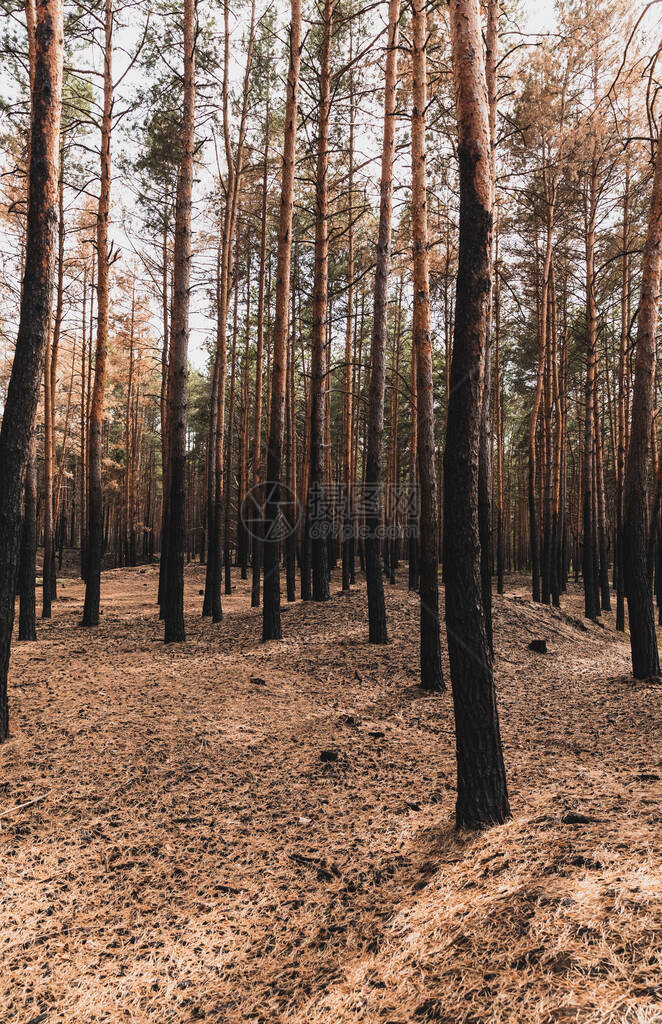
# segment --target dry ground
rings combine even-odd
[[[175,1023],[187,1021],[348,1024],[352,1023],[541,1024],[558,1020],[623,1024],[662,1022],[662,795],[661,688],[628,678],[628,647],[611,626],[581,628],[579,594],[564,598],[565,617],[529,604],[523,581],[511,581],[505,598],[495,598],[496,670],[514,821],[481,835],[453,831],[454,753],[450,696],[426,697],[417,687],[417,601],[400,585],[387,591],[391,643],[381,650],[367,646],[363,587],[344,598],[335,579],[330,604],[286,607],[283,643],[260,644],[260,613],[250,609],[247,584],[238,582],[220,627],[200,618],[202,569],[187,568],[188,643],[165,648],[155,611],[156,569],[104,573],[102,627],[80,630],[81,581],[65,581],[51,623],[39,624],[39,642],[14,645],[11,670],[12,740],[0,749],[0,813],[43,795],[43,801],[0,817],[0,1020],[5,1024]],[[526,644],[534,637],[548,638],[549,654],[533,655]],[[563,824],[567,809],[580,810],[591,822]]]

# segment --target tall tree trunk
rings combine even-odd
[[[485,364],[481,412],[481,422],[479,456],[478,503],[480,545],[481,549],[481,590],[486,632],[490,651],[493,655],[492,604],[492,537],[491,533],[492,497],[492,477],[491,378],[491,357],[494,280],[494,245],[493,241],[490,262],[490,286],[485,354]],[[496,174],[496,145],[498,46],[499,42],[498,26],[501,0],[489,0],[485,40],[486,80],[489,118],[492,201],[493,209],[495,202]]]
[[[224,593],[230,596],[232,588],[232,554],[230,534],[231,504],[232,495],[233,443],[235,431],[234,417],[238,319],[238,297],[239,293],[238,282],[235,274],[234,287],[234,303],[229,391],[228,426],[225,453],[224,485],[223,489],[225,505],[224,511],[223,550],[224,574]],[[237,267],[239,262],[237,252],[235,260]],[[239,242],[237,237],[237,250]]]
[[[167,570],[165,604],[165,643],[185,641],[184,606],[184,582],[183,578],[186,536],[186,448],[191,232],[191,216],[195,135],[195,0],[184,0],[184,35],[183,44],[184,88],[181,130],[181,152],[177,186],[173,264],[173,296],[168,395],[168,417]]]
[[[618,432],[618,443],[616,469],[616,545],[615,566],[617,585],[616,629],[622,633],[625,629],[625,598],[622,527],[623,523],[623,493],[625,470],[626,442],[625,393],[625,380],[630,317],[630,257],[629,253],[630,191],[630,172],[629,149],[626,149],[625,180],[623,202],[621,277],[621,318],[619,346],[617,414]]]
[[[99,620],[101,570],[104,547],[104,517],[102,484],[103,420],[107,359],[109,300],[109,256],[108,227],[110,207],[111,173],[111,143],[113,100],[112,62],[113,56],[113,0],[105,0],[104,35],[103,105],[101,132],[100,191],[97,211],[96,234],[97,268],[97,328],[94,379],[88,425],[88,463],[89,471],[88,512],[88,546],[86,572],[86,588],[82,625],[87,626],[98,626]]]
[[[290,34],[290,54],[287,80],[277,258],[275,316],[273,330],[273,344],[269,433],[267,456],[264,551],[263,640],[282,638],[280,609],[279,530],[281,473],[286,379],[292,221],[298,109],[298,95],[301,52],[301,0],[290,0],[291,15]]]
[[[381,520],[381,456],[384,422],[384,406],[387,324],[388,281],[390,265],[392,222],[393,166],[395,147],[395,120],[400,4],[400,0],[389,0],[388,29],[384,90],[384,111],[380,193],[380,212],[375,274],[373,320],[371,347],[364,491],[365,537],[365,562],[369,623],[369,639],[371,643],[383,644],[387,643],[387,625],[381,564],[379,531]]]
[[[217,333],[213,380],[216,398],[214,407],[210,409],[210,421],[208,439],[208,477],[210,482],[207,513],[209,542],[203,614],[210,612],[214,623],[222,621],[221,581],[222,577],[222,555],[225,547],[224,532],[224,482],[225,402],[227,363],[227,321],[233,281],[233,256],[243,164],[243,157],[249,96],[249,84],[254,44],[255,16],[255,0],[252,4],[247,54],[244,75],[242,107],[236,150],[232,154],[232,131],[230,122],[229,79],[230,55],[229,3],[224,7],[224,70],[222,95],[223,105],[223,122],[227,172],[221,246],[220,270],[217,283]]]
[[[458,775],[456,825],[477,828],[504,821],[510,814],[491,661],[481,601],[479,532],[478,527],[478,453],[480,429],[480,403],[486,336],[492,227],[489,119],[478,0],[451,0],[451,34],[458,128],[458,153],[460,172],[460,232],[455,323],[444,471],[445,525],[446,619],[455,716]]]
[[[328,557],[327,533],[330,526],[327,509],[329,496],[326,492],[325,453],[325,420],[328,385],[326,351],[328,304],[329,200],[328,172],[329,160],[329,126],[331,95],[331,48],[333,25],[334,0],[324,0],[320,54],[320,89],[317,134],[315,253],[311,350],[310,473],[307,509],[308,530],[311,540],[312,564],[312,596],[314,601],[329,600]]]
[[[650,579],[647,563],[648,529],[648,507],[647,494],[650,433],[655,393],[656,339],[662,254],[662,120],[658,140],[650,210],[643,260],[638,320],[635,370],[630,439],[625,470],[623,530],[623,559],[628,607],[633,673],[637,679],[660,675],[660,667]]]
[[[0,634],[0,743],[9,737],[9,713],[7,681],[15,604],[15,595],[23,487],[49,332],[57,220],[60,116],[61,111],[63,45],[63,20],[61,0],[40,0],[36,8],[30,146],[25,264],[20,305],[19,328],[0,430]]]
[[[426,34],[425,0],[413,0],[412,9],[412,112],[411,145],[412,181],[411,200],[414,304],[412,336],[417,365],[418,469],[420,487],[420,558],[419,581],[420,607],[420,663],[422,688],[431,691],[444,689],[441,661],[438,581],[438,521],[435,455],[432,350],[430,334],[426,161],[425,134],[427,99]]]
[[[342,466],[343,478],[342,525],[341,529],[342,543],[342,591],[349,591],[351,582],[352,530],[353,524],[352,451],[353,396],[352,392],[353,370],[354,296],[354,239],[353,216],[355,104],[353,71],[350,71],[349,99],[350,105],[350,119],[348,149],[349,170],[348,191],[348,206],[347,307],[344,360],[342,420]],[[353,59],[353,40],[350,21],[350,65]]]
[[[53,320],[53,332],[52,345],[47,347],[44,371],[44,493],[43,497],[44,519],[44,543],[42,577],[42,618],[51,618],[51,603],[55,596],[54,467],[56,450],[55,439],[55,403],[58,353],[63,315],[64,277],[64,244],[65,234],[64,213],[63,149],[60,155],[60,175],[58,209],[58,246],[55,313]]]
[[[597,159],[593,157],[586,206],[586,230],[585,234],[586,262],[586,366],[583,484],[582,506],[583,528],[583,569],[585,600],[585,616],[595,621],[600,612],[595,565],[597,535],[594,506],[596,497],[595,482],[595,419],[594,406],[596,399],[597,354],[597,313],[595,297],[595,229],[597,206]]]
[[[258,501],[262,474],[262,412],[265,288],[267,247],[268,154],[269,144],[270,120],[269,90],[267,84],[265,127],[265,140],[263,158],[264,163],[263,172],[260,244],[260,258],[258,284],[257,335],[256,350],[255,406],[253,426],[253,465],[252,469],[254,496],[254,500]],[[262,542],[260,524],[256,524],[252,539],[252,572],[251,607],[260,607],[260,585]]]

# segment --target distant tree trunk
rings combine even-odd
[[[215,404],[210,410],[210,419],[207,454],[209,491],[207,511],[209,542],[203,614],[211,614],[214,624],[223,620],[221,595],[222,559],[225,544],[224,531],[224,480],[225,402],[227,363],[227,322],[233,279],[233,253],[239,202],[239,186],[242,178],[243,156],[249,95],[249,84],[254,42],[255,16],[255,0],[252,4],[247,54],[244,75],[242,110],[235,155],[232,151],[232,133],[230,121],[229,77],[230,53],[229,4],[224,7],[224,70],[222,95],[224,136],[227,170],[226,196],[217,280],[217,331],[212,400]]]
[[[424,0],[412,0],[412,53],[413,99],[411,141],[412,183],[411,202],[412,212],[413,283],[414,295],[412,335],[417,364],[418,467],[420,486],[420,558],[419,581],[420,607],[420,662],[422,687],[430,692],[444,689],[441,660],[438,582],[438,522],[435,456],[432,357],[430,326],[425,136],[427,96],[426,41],[426,17]]]
[[[60,154],[60,175],[58,209],[58,245],[55,312],[53,322],[52,345],[47,347],[44,374],[44,472],[43,519],[44,545],[42,575],[42,618],[51,619],[51,604],[56,592],[55,574],[54,495],[55,429],[55,400],[58,351],[63,315],[64,269],[64,244],[65,232],[63,194],[64,188],[62,163],[64,156]]]
[[[256,350],[255,407],[253,426],[253,465],[252,469],[254,498],[258,500],[262,473],[262,407],[265,295],[267,243],[268,158],[270,119],[269,93],[267,84],[265,127],[265,140],[263,158],[264,164],[263,173],[260,247],[260,258],[258,284],[257,335]],[[260,585],[262,540],[260,534],[260,525],[256,524],[252,539],[252,572],[251,607],[260,607]]]
[[[161,356],[160,407],[162,488],[161,529],[158,602],[160,609],[160,618],[164,616],[167,569],[167,494],[168,490],[167,479],[168,449],[167,426],[169,364],[170,318],[170,308],[168,294],[168,273],[169,269],[168,246],[169,204],[168,192],[166,188],[162,232],[162,305],[163,337]]]
[[[485,365],[481,411],[481,422],[479,456],[478,506],[481,553],[481,591],[487,637],[490,651],[493,655],[492,606],[492,539],[491,530],[492,508],[492,456],[491,399],[491,357],[494,284],[494,242],[490,260],[490,287],[485,354]],[[494,208],[496,181],[496,150],[497,88],[500,0],[489,0],[485,41],[486,70],[490,139],[490,155],[492,202]]]
[[[80,563],[81,579],[85,580],[86,570],[86,548],[87,512],[87,428],[86,405],[87,390],[86,385],[87,371],[86,367],[88,342],[87,335],[86,299],[87,295],[87,262],[85,262],[83,274],[82,309],[82,325],[81,368],[80,421]]]
[[[242,507],[248,486],[249,423],[250,339],[251,285],[251,254],[249,245],[247,254],[246,309],[244,352],[242,371],[242,397],[239,448],[239,461],[237,503],[237,552],[242,581],[248,578],[248,549],[249,537],[242,511]]]
[[[417,466],[418,458],[418,438],[417,423],[418,419],[417,402],[417,377],[416,354],[412,336],[411,368],[410,439],[409,468],[408,538],[408,590],[417,591],[419,582],[418,545],[418,480]]]
[[[183,41],[184,87],[181,132],[181,152],[177,186],[173,264],[173,296],[168,395],[168,448],[167,570],[165,604],[165,643],[185,641],[183,576],[186,538],[186,445],[191,235],[191,216],[195,135],[195,0],[184,0],[184,37]]]
[[[324,0],[320,54],[320,92],[317,134],[315,256],[313,295],[313,317],[311,347],[310,473],[307,509],[308,530],[311,540],[312,568],[312,596],[314,601],[329,600],[328,557],[327,533],[328,527],[325,461],[325,418],[328,387],[326,349],[328,304],[329,200],[328,172],[329,158],[329,124],[331,97],[331,46],[333,27],[334,0]]]
[[[224,544],[223,553],[224,571],[224,591],[226,595],[230,595],[232,590],[232,553],[230,537],[231,502],[232,496],[233,440],[235,432],[234,416],[238,319],[238,282],[235,275],[234,288],[234,303],[229,391],[228,424],[225,455],[224,488],[223,487],[225,504],[223,540]],[[238,267],[238,253],[235,261]]]
[[[503,454],[504,437],[503,416],[503,403],[501,373],[500,284],[498,274],[498,238],[493,275],[494,325],[495,359],[495,379],[494,384],[495,402],[497,469],[496,489],[497,493],[496,540],[497,594],[504,595],[504,571],[505,563],[504,540],[504,477]]]
[[[655,393],[656,339],[662,254],[662,120],[657,143],[657,152],[649,218],[643,259],[637,333],[636,356],[630,439],[625,470],[623,532],[623,559],[631,644],[633,675],[637,678],[660,676],[660,667],[650,579],[647,563],[648,529],[648,509],[647,492],[650,433]]]
[[[223,273],[223,243],[219,241],[217,252],[216,279],[216,353],[213,366],[210,400],[210,415],[206,458],[207,478],[207,532],[208,536],[205,587],[202,612],[202,616],[211,616],[214,604],[216,605],[216,616],[212,621],[220,621],[222,617],[220,578],[220,563],[219,532],[216,514],[218,505],[217,494],[221,484],[220,466],[217,457],[217,449],[220,375],[222,371],[224,389],[225,367],[225,336],[221,333]],[[223,347],[223,353],[221,358],[221,343]]]
[[[622,246],[621,273],[621,324],[619,344],[617,413],[618,430],[615,503],[616,507],[616,543],[615,564],[617,597],[616,620],[616,629],[622,633],[625,629],[625,596],[622,529],[623,525],[623,494],[625,470],[626,442],[625,381],[630,319],[630,257],[629,253],[630,189],[630,174],[629,149],[626,148],[625,180],[623,202]]]
[[[353,216],[354,164],[354,132],[355,104],[353,71],[350,71],[350,118],[348,156],[349,164],[348,197],[347,313],[346,320],[343,385],[342,426],[343,517],[341,530],[342,542],[342,591],[349,591],[351,582],[352,527],[354,518],[353,509],[352,464],[352,431],[353,409],[352,381],[353,361],[354,303],[354,239]],[[353,58],[353,40],[350,21],[350,64]]]
[[[57,220],[60,116],[61,110],[63,43],[63,20],[61,0],[41,0],[36,9],[30,145],[25,263],[21,297],[18,334],[0,429],[0,623],[0,743],[9,737],[9,715],[7,680],[13,624],[23,488],[49,332]]]
[[[97,627],[99,620],[101,570],[104,548],[104,519],[102,477],[103,437],[103,420],[108,340],[109,290],[109,258],[108,227],[110,208],[111,170],[111,143],[113,100],[112,60],[113,54],[113,0],[105,0],[104,35],[103,105],[101,132],[101,154],[100,187],[96,227],[97,277],[97,327],[94,380],[88,425],[88,468],[89,475],[88,508],[88,542],[85,598],[82,625]]]
[[[36,629],[35,614],[36,610],[35,591],[37,536],[36,518],[37,510],[36,445],[33,437],[30,447],[25,477],[23,515],[21,534],[18,589],[20,598],[19,631],[18,636],[19,640],[36,640]]]
[[[365,526],[365,562],[369,623],[369,642],[379,644],[387,643],[387,626],[380,552],[381,497],[380,490],[382,472],[381,456],[384,422],[384,406],[387,322],[388,281],[390,265],[392,222],[393,167],[395,147],[395,120],[400,0],[389,0],[387,48],[384,87],[384,112],[380,194],[380,212],[375,272],[373,320],[371,348],[364,492]]]
[[[301,51],[301,0],[290,0],[291,14],[290,37],[290,54],[286,92],[285,121],[278,237],[275,317],[273,331],[273,350],[271,374],[271,396],[268,449],[267,456],[264,555],[263,640],[280,639],[282,635],[280,612],[279,528],[280,507],[280,493],[286,379],[292,221],[298,109],[298,94]]]
[[[460,232],[455,322],[444,470],[445,524],[446,620],[455,716],[458,774],[456,825],[477,828],[504,821],[510,814],[491,662],[481,601],[480,552],[478,521],[478,463],[481,407],[480,402],[486,338],[487,297],[489,293],[492,224],[489,120],[478,0],[455,0],[451,7],[451,34],[458,128],[458,153],[460,172]]]
[[[583,520],[583,568],[585,603],[585,616],[593,620],[598,618],[600,611],[596,572],[596,558],[597,536],[595,509],[596,498],[595,479],[595,419],[594,404],[596,400],[597,355],[597,312],[595,298],[595,228],[597,208],[597,161],[593,158],[588,195],[586,199],[586,301],[587,305],[586,320],[586,367],[582,512]]]

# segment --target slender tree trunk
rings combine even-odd
[[[224,493],[225,502],[223,539],[224,543],[223,553],[224,571],[224,591],[226,595],[230,595],[232,590],[232,553],[230,535],[231,503],[232,496],[233,442],[235,431],[234,417],[237,343],[238,325],[238,282],[235,277],[235,283],[231,357],[231,363],[229,388],[228,426],[225,450]],[[235,261],[238,268],[238,252]]]
[[[594,507],[596,495],[595,488],[595,418],[594,405],[596,398],[597,352],[597,312],[595,300],[595,272],[594,268],[595,226],[597,207],[597,163],[594,156],[587,199],[586,241],[586,368],[582,513],[583,519],[583,569],[586,617],[596,620],[600,612],[595,565],[595,551],[597,540]]]
[[[417,364],[418,466],[420,486],[420,558],[419,581],[420,607],[420,663],[422,687],[430,692],[444,689],[441,661],[438,580],[438,522],[435,456],[433,383],[430,323],[425,135],[427,102],[426,17],[424,0],[412,0],[412,96],[413,100],[411,138],[412,185],[411,196],[414,306],[412,335]]]
[[[352,444],[353,400],[352,389],[353,371],[354,293],[354,239],[353,216],[354,164],[354,133],[355,105],[353,72],[350,70],[350,116],[348,157],[349,163],[348,202],[347,311],[345,336],[342,435],[342,469],[343,473],[342,530],[342,591],[349,591],[351,582],[351,566],[353,515],[352,465]],[[353,40],[350,21],[350,64],[353,58]]]
[[[104,35],[103,105],[101,132],[101,152],[100,191],[97,214],[96,233],[97,268],[97,327],[94,380],[88,425],[88,464],[89,480],[88,503],[88,546],[86,572],[86,589],[82,625],[87,626],[98,626],[99,620],[101,569],[104,550],[104,519],[102,477],[104,400],[107,365],[109,299],[109,253],[108,230],[111,182],[111,142],[113,103],[112,59],[113,55],[113,0],[105,0]]]
[[[258,501],[262,474],[262,407],[265,295],[267,243],[268,154],[270,123],[269,91],[267,85],[265,133],[261,220],[260,255],[258,286],[255,398],[255,408],[253,426],[253,465],[252,469],[254,496],[254,500]],[[251,607],[259,607],[262,545],[261,524],[256,523],[252,539],[252,572]]]
[[[37,505],[36,442],[32,438],[25,477],[23,513],[21,536],[18,589],[20,601],[19,626],[18,640],[36,640],[36,609],[35,592],[37,529],[36,521]]]
[[[184,564],[186,537],[186,447],[191,233],[191,216],[195,135],[195,0],[184,0],[184,36],[183,43],[184,89],[181,130],[181,153],[177,185],[173,263],[173,296],[168,395],[168,425],[167,566],[164,618],[166,643],[185,641],[184,608]]]
[[[615,567],[617,583],[616,629],[622,633],[625,629],[625,596],[622,529],[623,523],[623,493],[625,470],[626,444],[625,383],[630,314],[630,258],[629,254],[630,188],[630,174],[629,149],[626,149],[625,181],[623,203],[621,278],[621,324],[619,346],[617,416],[618,426],[618,446],[616,468],[616,544]]]
[[[322,602],[329,599],[328,558],[327,532],[330,526],[328,519],[325,464],[325,418],[328,387],[326,348],[328,304],[329,200],[328,174],[329,156],[329,124],[331,97],[331,46],[333,31],[334,0],[324,0],[320,54],[320,91],[317,136],[315,255],[313,294],[313,316],[311,348],[310,475],[307,508],[308,529],[311,540],[312,566],[312,596],[314,601]]]
[[[365,537],[365,562],[369,623],[369,642],[379,644],[387,643],[387,626],[380,552],[379,528],[381,521],[381,454],[384,424],[384,407],[387,323],[388,282],[390,265],[392,222],[393,166],[395,147],[395,120],[400,4],[400,0],[389,0],[388,29],[384,92],[383,144],[381,161],[380,212],[375,273],[373,320],[371,347],[364,491]]]
[[[455,716],[458,774],[457,825],[478,828],[504,821],[510,814],[491,661],[481,601],[479,528],[478,523],[478,465],[482,382],[489,287],[492,222],[489,118],[478,0],[452,0],[450,17],[458,128],[458,152],[460,171],[460,233],[455,322],[445,461],[445,552],[447,633]]]
[[[282,635],[280,612],[279,530],[281,473],[287,364],[287,352],[292,222],[298,110],[298,95],[301,52],[301,0],[290,0],[291,17],[290,32],[290,52],[286,94],[285,121],[281,184],[276,280],[276,298],[273,340],[269,433],[267,457],[264,552],[263,640],[280,639]]]
[[[9,737],[9,714],[7,680],[13,624],[23,488],[49,330],[57,221],[60,117],[62,88],[63,26],[62,6],[59,0],[40,0],[36,8],[33,83],[31,101],[31,123],[25,263],[21,297],[18,334],[0,429],[0,623],[0,743]]]
[[[637,333],[636,357],[630,438],[625,470],[623,532],[623,559],[631,644],[633,675],[637,678],[660,676],[660,667],[650,579],[647,563],[648,523],[648,505],[647,501],[650,433],[655,393],[656,339],[662,257],[662,122],[660,122],[650,211],[643,259]]]
[[[478,503],[479,529],[481,552],[481,592],[485,621],[486,633],[490,650],[493,655],[492,604],[492,538],[491,527],[492,505],[492,469],[491,386],[491,358],[494,279],[494,244],[493,240],[490,264],[490,286],[485,353],[485,364],[481,411],[481,423],[479,457]],[[490,154],[492,201],[493,209],[495,204],[496,172],[496,157],[497,83],[499,37],[498,30],[501,0],[490,0],[488,5],[485,44],[486,70],[490,139]]]

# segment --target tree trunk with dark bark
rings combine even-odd
[[[21,297],[18,334],[0,431],[0,625],[0,743],[9,737],[9,714],[7,680],[13,624],[23,489],[50,323],[58,197],[59,141],[62,89],[63,19],[61,0],[40,0],[36,7],[33,82],[31,102],[31,123],[25,263]]]
[[[285,121],[278,237],[276,294],[271,375],[271,397],[265,492],[264,574],[263,591],[263,640],[281,639],[279,543],[279,522],[281,515],[281,476],[285,402],[292,223],[298,110],[298,95],[301,52],[301,0],[291,0],[290,53],[286,93]]]
[[[104,518],[102,476],[103,442],[103,421],[109,325],[109,247],[108,232],[110,208],[111,173],[111,144],[113,101],[112,59],[113,55],[113,0],[105,0],[104,38],[103,103],[101,134],[101,153],[100,186],[96,228],[97,273],[97,328],[94,379],[88,425],[88,543],[86,571],[86,587],[82,626],[97,626],[99,622],[101,571],[104,549]]]
[[[650,578],[647,562],[648,536],[648,480],[650,436],[655,394],[656,340],[662,253],[662,121],[658,138],[650,211],[643,259],[638,321],[635,371],[630,438],[625,471],[623,529],[623,558],[625,589],[627,597],[633,672],[635,678],[659,677],[660,667]]]
[[[420,606],[420,656],[421,686],[430,692],[444,689],[441,660],[438,579],[438,521],[434,426],[434,411],[429,289],[426,162],[425,132],[427,100],[426,17],[424,0],[413,0],[412,11],[412,112],[411,145],[412,181],[411,200],[414,299],[412,335],[417,367],[418,473],[420,488],[420,513],[419,526],[420,548],[419,584]]]
[[[510,815],[491,661],[481,601],[479,528],[478,523],[478,455],[480,428],[480,405],[489,289],[492,223],[489,120],[478,0],[452,0],[450,17],[458,128],[458,153],[460,169],[460,232],[455,323],[444,469],[445,524],[446,620],[455,716],[458,775],[456,825],[477,828],[503,822]]]
[[[381,499],[380,492],[382,470],[381,455],[384,421],[384,402],[386,355],[388,283],[391,247],[393,175],[393,163],[395,148],[395,119],[400,0],[389,0],[387,51],[384,88],[384,118],[380,192],[380,212],[375,273],[373,322],[371,347],[364,491],[365,539],[365,565],[367,589],[370,643],[387,643],[387,626],[380,552]]]
[[[308,531],[311,539],[312,599],[320,603],[329,599],[328,558],[328,495],[326,485],[325,434],[325,422],[328,387],[326,349],[328,302],[329,204],[328,172],[329,168],[329,125],[331,98],[331,46],[333,31],[334,0],[324,0],[320,57],[320,91],[317,136],[315,251],[315,261],[313,291],[313,319],[311,345],[310,474],[307,507]]]
[[[167,568],[164,619],[166,643],[185,641],[184,608],[184,566],[186,535],[186,448],[191,234],[191,217],[195,136],[195,0],[184,0],[184,33],[183,44],[184,88],[181,131],[181,152],[177,186],[173,264],[173,296],[168,395],[168,417]]]

